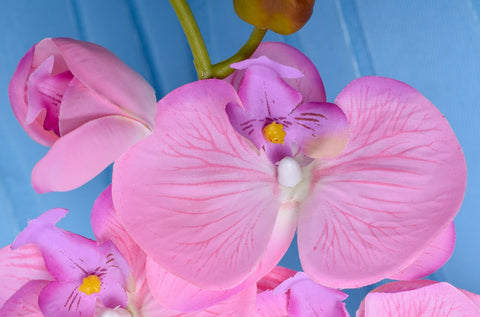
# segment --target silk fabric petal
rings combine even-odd
[[[255,267],[264,253],[271,235],[280,203],[276,198],[279,191],[275,176],[275,169],[265,156],[254,150],[231,126],[224,107],[230,102],[241,103],[230,84],[217,80],[205,80],[183,86],[172,92],[160,101],[156,121],[156,129],[152,135],[137,144],[115,163],[113,175],[113,201],[119,215],[127,230],[151,258],[172,273],[198,286],[213,289],[225,289],[239,284]]]
[[[329,160],[317,160],[312,169],[312,189],[301,210],[298,232],[298,241],[301,263],[306,273],[319,283],[331,287],[345,288],[358,287],[375,282],[392,275],[412,263],[423,251],[433,239],[451,223],[461,204],[466,184],[466,166],[461,148],[447,121],[435,107],[417,91],[408,85],[392,79],[376,77],[364,77],[354,81],[341,92],[335,102],[344,112],[349,120],[351,132],[349,144],[339,157]]]

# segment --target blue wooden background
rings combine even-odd
[[[300,32],[290,36],[268,35],[266,39],[286,42],[302,50],[317,66],[324,80],[328,100],[332,101],[347,83],[355,78],[366,75],[377,75],[390,77],[406,82],[418,89],[440,109],[449,121],[463,147],[468,167],[468,183],[463,205],[456,219],[457,241],[453,256],[445,266],[430,277],[449,282],[461,288],[480,293],[480,123],[480,0],[381,0],[317,0],[312,19]],[[19,60],[33,44],[46,37],[64,36],[95,42],[108,48],[145,77],[155,89],[159,98],[178,86],[195,80],[192,58],[179,24],[167,0],[2,0],[0,10],[0,246],[9,244],[30,219],[53,207],[64,207],[72,210],[67,218],[60,222],[61,227],[92,237],[88,216],[94,200],[109,182],[110,173],[109,169],[86,185],[73,192],[37,195],[30,186],[30,173],[33,166],[48,151],[28,137],[14,117],[8,101],[7,86]],[[227,57],[239,48],[249,35],[251,27],[235,16],[231,0],[190,0],[214,62]],[[361,299],[371,287],[349,291],[348,309],[353,313]],[[295,244],[281,263],[295,269],[300,269]]]

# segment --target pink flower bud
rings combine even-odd
[[[46,146],[52,147],[45,157],[37,163],[32,172],[32,184],[37,192],[62,191],[70,190],[82,185],[94,177],[132,145],[151,133],[153,128],[156,105],[155,93],[149,84],[138,74],[107,49],[95,44],[66,38],[47,38],[33,46],[21,60],[14,74],[9,87],[9,97],[15,115],[28,134],[36,141]]]

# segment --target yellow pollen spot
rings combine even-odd
[[[277,124],[274,120],[273,122],[267,125],[263,128],[263,135],[266,140],[272,143],[283,144],[286,133],[283,129],[283,124]]]
[[[94,293],[99,293],[101,288],[101,282],[97,275],[89,275],[83,279],[83,281],[80,287],[79,286],[79,290],[87,295],[90,295]]]

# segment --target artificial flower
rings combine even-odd
[[[32,172],[32,185],[38,193],[71,190],[84,184],[98,174],[133,144],[151,133],[156,109],[156,99],[154,91],[146,81],[111,52],[96,44],[65,38],[47,38],[33,46],[21,60],[12,78],[9,88],[10,101],[15,115],[26,132],[36,141],[51,148],[44,158],[37,163]]]
[[[370,292],[362,302],[356,314],[357,317],[382,316],[389,317],[400,316],[434,316],[438,317],[457,316],[480,316],[480,295],[456,288],[450,284],[445,282],[438,282],[427,280],[416,280],[414,281],[404,281],[392,282],[381,286]]]
[[[126,286],[129,270],[128,266],[112,242],[108,241],[101,244],[78,235],[56,228],[54,224],[66,214],[66,210],[57,208],[46,212],[34,220],[30,221],[28,227],[20,233],[12,245],[13,250],[33,243],[40,250],[47,270],[52,279],[39,278],[31,274],[25,276],[31,280],[16,292],[9,301],[14,303],[23,301],[25,296],[30,301],[37,299],[39,308],[44,316],[88,316],[93,316],[98,301],[108,308],[126,307],[127,303]],[[20,265],[21,269],[26,265]],[[3,306],[9,306],[8,302]]]
[[[350,136],[347,147],[337,156],[322,155],[322,147],[316,150],[312,160],[306,164],[288,156],[275,165],[264,152],[236,131],[225,109],[229,103],[246,108],[234,85],[214,79],[191,83],[176,89],[159,101],[154,133],[132,147],[114,165],[112,191],[114,205],[128,233],[155,262],[179,277],[202,288],[223,289],[239,285],[257,268],[271,241],[276,241],[279,250],[286,250],[291,241],[290,234],[297,227],[300,258],[304,272],[321,285],[338,288],[357,287],[375,282],[395,274],[410,266],[451,223],[461,204],[466,184],[466,168],[462,150],[446,119],[428,100],[412,87],[396,80],[379,77],[364,77],[351,82],[333,102],[344,112],[349,124]],[[322,95],[317,81],[309,81],[309,74],[316,72],[309,60],[298,51],[284,44],[268,44],[259,51],[273,61],[292,67],[297,64],[306,78],[285,80],[288,85],[301,93],[303,102],[291,105],[292,111],[314,94]],[[279,104],[284,93],[266,89],[264,93],[270,97],[256,106]],[[294,185],[278,180],[283,178],[299,180]],[[331,142],[327,139],[317,144],[326,144],[328,155]],[[240,86],[246,78],[239,78]]]

